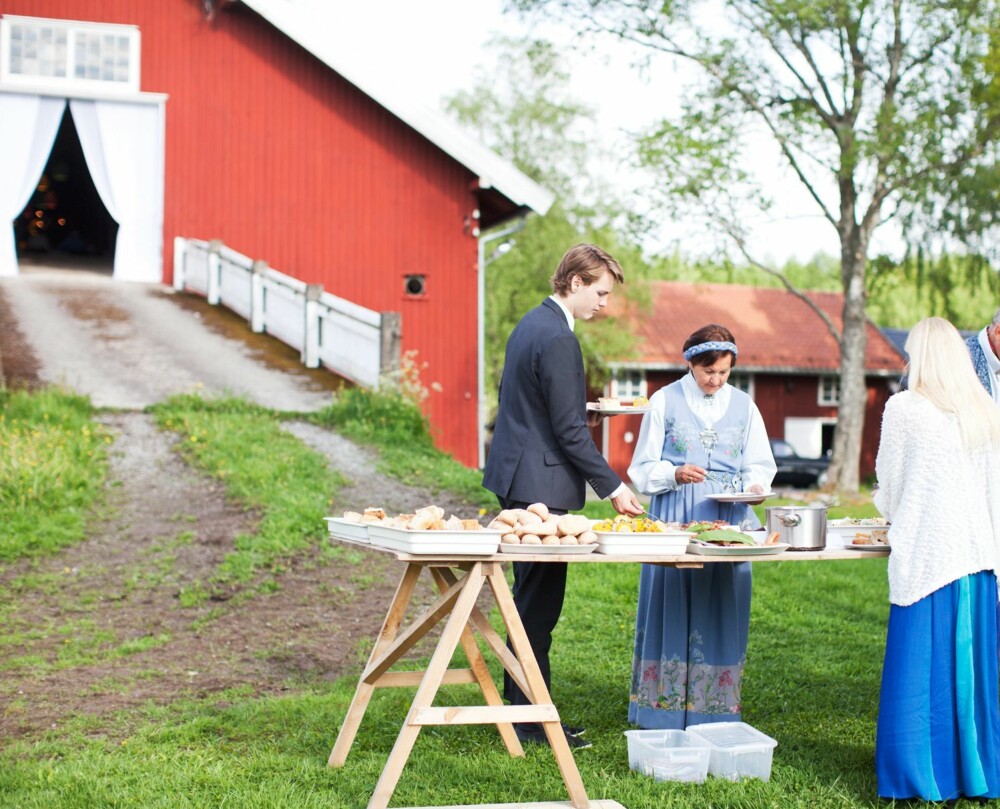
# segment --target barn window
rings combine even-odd
[[[132,93],[139,91],[139,67],[140,35],[137,26],[102,24],[6,15],[0,21],[0,82],[13,83],[64,90],[81,89]]]
[[[611,382],[611,395],[624,399],[629,399],[646,395],[646,381],[643,373],[639,370],[620,369],[615,372]]]
[[[840,399],[840,378],[837,376],[820,376],[818,386],[818,404],[826,406],[838,406]]]
[[[752,374],[743,372],[732,372],[727,381],[731,386],[744,392],[752,398],[754,397],[754,377]]]

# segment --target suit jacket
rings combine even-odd
[[[599,452],[586,425],[586,389],[582,352],[561,308],[551,298],[526,314],[512,332],[508,340],[499,394],[499,408],[491,446],[484,470],[483,486],[506,500],[525,502],[543,502],[551,508],[573,510],[581,508],[585,500],[585,482],[589,482],[599,497],[605,498],[619,486],[621,481]]]

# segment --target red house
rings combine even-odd
[[[838,417],[840,351],[837,343],[820,317],[801,299],[783,289],[719,284],[696,284],[660,281],[651,283],[649,307],[616,299],[609,308],[636,337],[636,356],[611,363],[610,395],[625,398],[650,394],[688,372],[681,354],[683,343],[692,332],[709,322],[724,325],[733,332],[740,353],[729,383],[751,395],[761,412],[769,437],[787,439],[802,457],[819,457],[832,447]],[[869,323],[866,354],[867,397],[860,465],[861,476],[873,475],[880,433],[881,416],[886,400],[897,389],[904,360],[880,330]],[[613,468],[625,477],[642,417],[629,415],[605,418],[597,438]],[[842,294],[810,291],[809,296],[841,329]]]
[[[371,81],[365,64],[341,64],[331,34],[287,0],[161,0],[137,3],[126,0],[5,0],[0,25],[0,173],[5,179],[0,204],[13,228],[0,228],[0,274],[16,275],[19,261],[34,253],[58,249],[106,259],[116,280],[172,283],[173,237],[214,239],[281,272],[373,311],[401,313],[403,354],[412,352],[429,395],[426,407],[439,447],[472,467],[478,463],[481,430],[480,230],[550,207],[551,194],[432,112],[414,107]]]

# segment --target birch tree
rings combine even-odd
[[[867,270],[873,234],[889,220],[945,231],[950,223],[962,222],[966,237],[993,225],[995,211],[978,206],[969,178],[993,175],[1000,108],[997,3],[912,0],[657,0],[508,0],[508,7],[529,14],[553,14],[598,37],[609,35],[634,44],[639,53],[665,54],[698,67],[699,80],[686,87],[680,111],[664,110],[662,120],[639,140],[640,162],[658,172],[661,206],[692,205],[708,216],[752,266],[782,276],[752,250],[750,224],[773,200],[757,185],[743,159],[743,136],[748,130],[765,134],[816,210],[837,233],[844,304],[840,325],[814,306],[818,327],[828,329],[840,345],[840,405],[830,480],[839,488],[856,492],[866,396],[865,377]],[[787,288],[812,305],[809,297],[786,281]],[[659,97],[651,87],[650,104]]]

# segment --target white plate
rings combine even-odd
[[[687,548],[688,552],[696,555],[717,556],[764,555],[779,554],[784,552],[791,546],[785,542],[772,545],[738,546],[701,545],[694,543],[690,543]]]
[[[347,520],[345,518],[329,517],[324,519],[328,524],[329,532],[331,536],[339,537],[349,539],[360,542],[369,542],[367,523],[358,523]]]
[[[551,555],[564,554],[571,554],[582,555],[594,552],[598,547],[596,543],[580,545],[545,545],[501,543],[500,548],[501,553],[522,554],[547,554]]]
[[[891,547],[886,545],[867,545],[845,544],[844,548],[859,551],[866,551],[883,552],[887,553],[891,551]]]
[[[719,502],[732,503],[738,503],[755,502],[775,496],[775,493],[771,492],[763,494],[745,493],[718,493],[706,494],[705,498]]]
[[[603,413],[605,415],[628,414],[640,414],[648,412],[651,409],[649,405],[638,406],[624,405],[617,407],[601,407],[599,403],[593,402],[587,402],[587,411]]]

